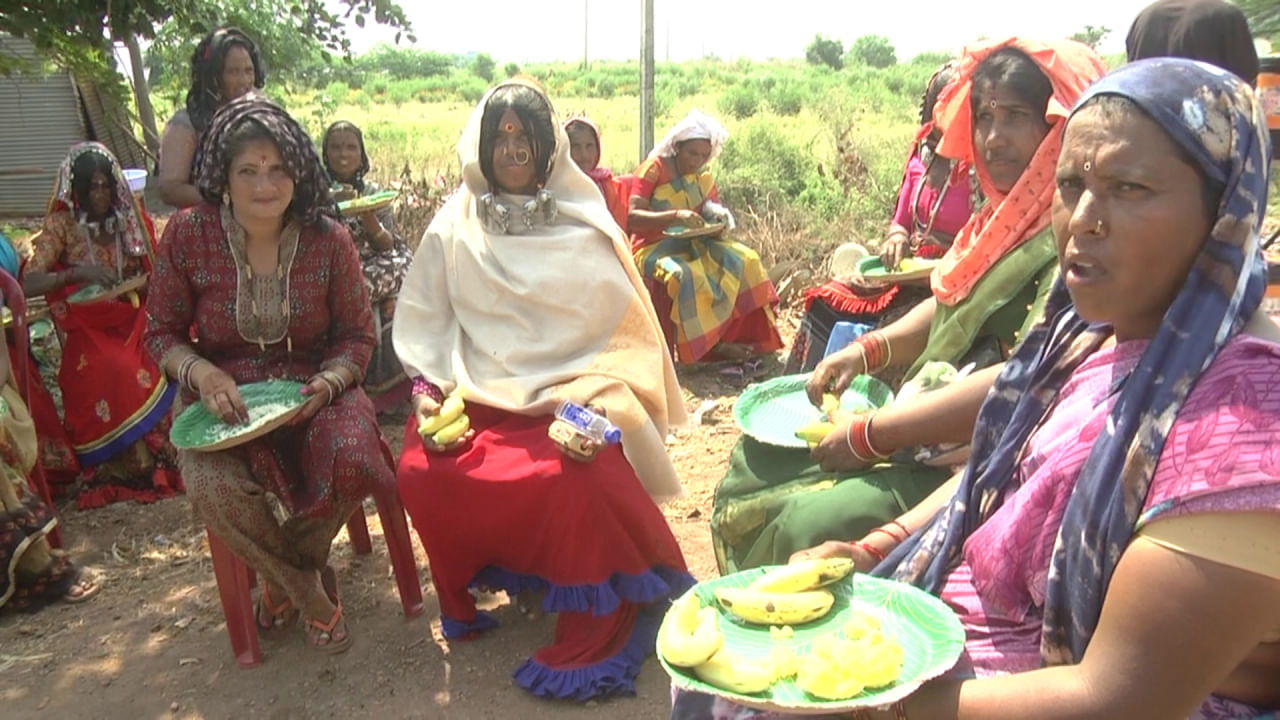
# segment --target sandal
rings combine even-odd
[[[82,573],[77,572],[76,577],[68,587],[61,598],[62,602],[70,604],[77,604],[85,602],[97,595],[101,589],[100,585],[92,580],[84,578]]]
[[[344,620],[344,609],[338,594],[336,573],[331,566],[326,565],[320,574],[323,589],[328,597],[335,605],[334,613],[327,623],[310,618],[304,618],[309,645],[314,649],[325,654],[339,654],[349,649],[354,640]],[[341,623],[344,634],[341,639],[334,639],[334,632]]]
[[[294,607],[290,598],[286,596],[278,605],[273,602],[269,589],[269,584],[264,582],[257,607],[255,609],[255,619],[260,635],[276,635],[292,627],[296,622],[300,614]],[[268,621],[264,623],[263,610],[267,613]]]

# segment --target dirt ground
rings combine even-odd
[[[655,659],[647,661],[637,681],[637,697],[579,703],[538,700],[513,684],[510,675],[522,660],[553,637],[554,615],[529,622],[499,594],[489,602],[502,626],[472,642],[447,642],[440,633],[440,618],[423,551],[413,534],[427,613],[405,623],[372,501],[365,506],[374,547],[372,556],[354,556],[344,530],[335,542],[333,556],[355,645],[345,654],[327,657],[306,647],[301,627],[287,638],[262,644],[264,662],[255,669],[240,669],[232,657],[202,528],[194,524],[184,497],[148,505],[118,504],[85,513],[66,505],[59,510],[67,546],[77,560],[93,570],[104,586],[100,595],[84,605],[56,605],[33,615],[0,613],[0,715],[9,720],[32,718],[315,718],[376,716],[391,718],[666,718],[669,706],[669,682]],[[739,434],[731,410],[740,387],[715,364],[682,369],[681,381],[690,415],[702,410],[700,423],[678,432],[669,449],[688,494],[663,508],[692,572],[701,580],[717,574],[707,526],[715,485],[724,473],[730,448]],[[400,443],[403,419],[389,418],[382,428],[393,445]],[[796,326],[789,316],[779,325],[789,340]],[[763,368],[768,375],[781,372],[776,359]]]

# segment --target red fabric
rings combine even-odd
[[[663,516],[616,445],[605,448],[592,463],[579,463],[563,456],[546,434],[552,418],[522,416],[472,403],[466,408],[476,435],[470,445],[456,454],[425,454],[412,416],[407,424],[398,473],[400,495],[427,553],[443,616],[469,624],[477,618],[475,603],[467,588],[482,569],[492,566],[514,573],[537,576],[556,586],[593,585],[607,582],[616,573],[640,575],[660,566],[683,572],[687,569],[681,551]],[[637,607],[625,602],[613,613],[598,618],[590,613],[560,612],[555,643],[534,656],[546,665],[588,665],[614,655],[631,635]]]
[[[807,290],[804,296],[806,313],[815,300],[822,300],[834,310],[842,314],[855,315],[876,315],[888,308],[900,291],[900,286],[895,284],[881,290],[861,293],[838,281],[831,281],[821,286]]]
[[[46,479],[51,485],[50,490],[56,495],[61,494],[58,487],[73,484],[81,468],[53,400],[33,359],[29,359],[26,365],[29,378],[29,395],[27,402],[37,433],[40,461]],[[11,342],[8,346],[11,367],[18,368],[15,345]]]

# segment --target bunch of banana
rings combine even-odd
[[[445,399],[438,413],[419,424],[418,431],[423,438],[430,436],[432,441],[439,446],[446,446],[453,443],[463,436],[470,428],[470,421],[468,416],[464,413],[465,405],[461,397],[454,395]]]
[[[708,661],[723,647],[724,637],[719,628],[719,614],[714,606],[702,607],[696,592],[690,591],[673,603],[659,632],[658,647],[663,656],[671,665],[683,667],[695,667]]]
[[[766,572],[745,588],[722,588],[716,591],[717,602],[729,613],[748,623],[777,626],[789,626],[813,621],[826,615],[834,604],[834,594],[821,588],[848,575],[853,570],[853,561],[846,558],[821,558],[785,565]]]
[[[895,639],[881,632],[878,619],[866,614],[856,614],[840,632],[821,636],[811,643],[809,652],[800,659],[796,676],[796,684],[811,695],[824,700],[843,700],[857,695],[867,688],[878,688],[890,685],[896,681],[901,673],[904,656],[901,645]]]

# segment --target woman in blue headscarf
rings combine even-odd
[[[875,570],[938,594],[956,610],[966,630],[965,656],[950,676],[928,684],[892,710],[859,713],[868,718],[1257,718],[1279,708],[1280,594],[1280,330],[1258,310],[1265,283],[1258,236],[1266,203],[1269,144],[1264,116],[1250,87],[1228,72],[1187,60],[1153,59],[1128,65],[1097,83],[1081,97],[1067,125],[1057,168],[1053,218],[1061,275],[1041,319],[1009,361],[980,412],[969,467],[930,499],[897,520],[912,533],[899,547],[883,532],[860,542],[890,556]]]

